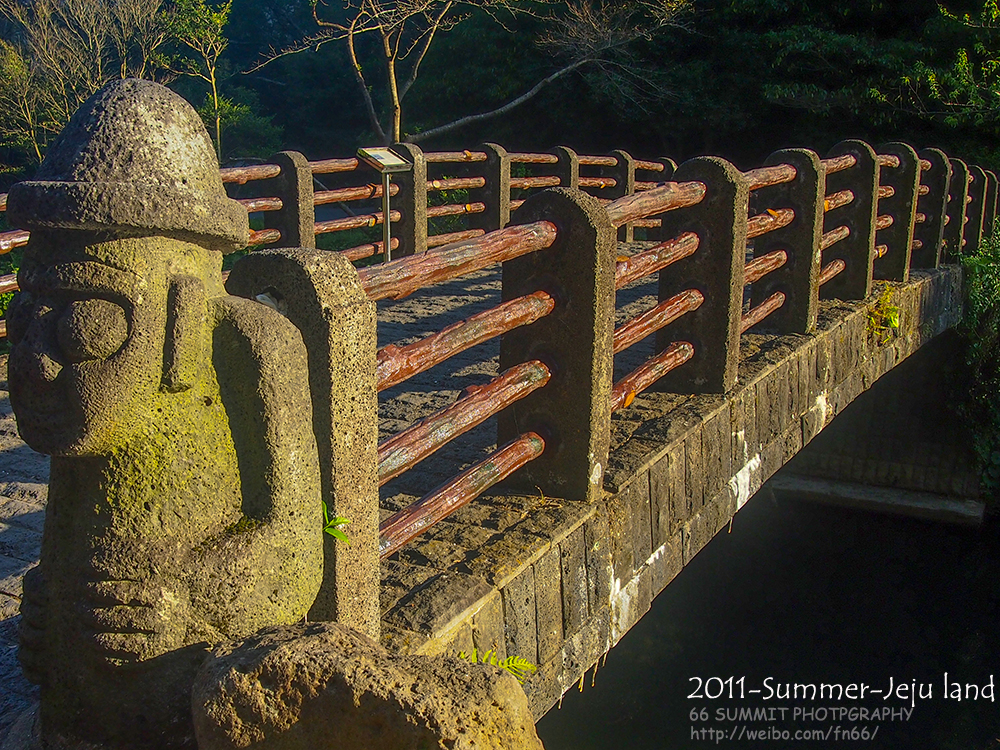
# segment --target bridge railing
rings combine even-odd
[[[726,392],[737,379],[741,335],[758,331],[807,334],[815,328],[819,299],[861,300],[870,294],[873,279],[906,281],[911,267],[932,268],[974,245],[993,227],[997,210],[997,178],[933,148],[918,152],[896,142],[875,149],[860,141],[844,141],[823,158],[803,148],[774,152],[760,168],[743,172],[721,158],[697,158],[677,166],[668,160],[638,161],[621,151],[608,156],[579,156],[565,147],[548,154],[510,153],[490,143],[475,151],[424,153],[412,146],[399,147],[414,164],[413,172],[389,188],[400,197],[399,259],[358,269],[359,284],[371,300],[398,299],[417,290],[503,263],[502,304],[406,345],[388,344],[377,351],[376,390],[382,392],[480,343],[500,337],[500,374],[485,385],[468,388],[454,403],[387,438],[378,447],[377,477],[380,487],[487,419],[497,417],[498,450],[381,523],[379,548],[382,558],[503,479],[569,500],[599,497],[610,446],[611,415],[649,388],[685,393]],[[355,158],[310,162],[288,151],[269,164],[222,171],[226,183],[258,183],[262,196],[240,199],[249,211],[262,213],[266,226],[252,235],[252,242],[311,247],[317,233],[342,230],[347,221],[314,222],[314,206],[380,197],[380,186],[349,186],[313,191],[317,175],[358,176]],[[616,291],[657,273],[657,303],[614,328]],[[653,356],[614,383],[613,357],[650,336],[656,336]],[[426,220],[460,212],[479,226],[428,237]],[[618,257],[616,243],[642,227],[652,244],[627,257]],[[427,205],[428,194],[468,189],[469,203]],[[6,250],[27,242],[27,233],[14,231],[0,236]],[[349,258],[381,252],[378,243],[345,251]],[[526,165],[535,173],[510,177],[511,165]],[[0,292],[16,289],[15,279],[0,279]],[[663,179],[636,182],[636,169]],[[368,221],[380,222],[379,214],[361,214]]]

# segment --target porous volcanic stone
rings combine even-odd
[[[247,639],[218,647],[200,672],[193,691],[193,709],[199,750],[259,749],[276,750],[310,750],[335,747],[339,750],[416,750],[436,748],[490,750],[542,750],[524,692],[512,675],[489,665],[472,665],[455,657],[391,656],[371,639],[344,626],[331,623],[299,624],[268,629]]]

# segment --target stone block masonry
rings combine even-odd
[[[540,666],[525,688],[536,719],[549,710],[648,610],[652,599],[725,526],[756,491],[856,397],[929,340],[957,324],[961,314],[961,271],[953,265],[930,271],[912,271],[909,283],[890,283],[892,303],[900,308],[900,327],[889,340],[871,327],[868,313],[886,285],[877,281],[872,296],[857,302],[821,302],[815,335],[742,336],[738,382],[726,395],[689,395],[648,392],[638,396],[631,419],[613,419],[612,448],[602,498],[592,503],[564,501],[542,495],[487,495],[454,514],[382,567],[383,643],[391,650],[422,654],[489,648],[528,659]]]

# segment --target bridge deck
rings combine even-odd
[[[818,333],[808,336],[743,335],[739,384],[727,397],[645,393],[614,417],[612,455],[605,477],[605,499],[594,504],[493,492],[462,509],[383,564],[381,598],[385,644],[390,648],[423,653],[494,648],[532,660],[542,668],[525,688],[539,717],[646,612],[651,600],[765,481],[857,395],[931,337],[956,324],[960,311],[960,272],[950,266],[931,273],[915,272],[908,284],[895,285],[895,303],[901,307],[901,331],[884,345],[868,332],[867,303],[823,303]],[[18,440],[4,381],[0,383],[0,572],[0,734],[36,693],[22,678],[15,657],[17,610],[21,576],[38,559],[48,464]],[[500,271],[494,269],[419,292],[404,301],[379,306],[381,343],[422,335],[497,303]],[[474,348],[386,393],[380,404],[381,427],[386,434],[454,400],[459,388],[497,375],[496,342]],[[495,422],[491,420],[383,488],[383,515],[389,515],[489,451],[495,440]],[[619,293],[619,313],[623,318],[651,304],[656,284],[647,280]],[[630,371],[652,352],[640,344],[615,359],[622,372]]]

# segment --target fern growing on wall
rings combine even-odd
[[[482,663],[497,667],[510,673],[523,685],[527,678],[537,670],[536,666],[522,657],[514,656],[509,656],[504,659],[500,659],[497,653],[491,649],[480,654],[475,647],[470,655],[461,650],[458,657],[473,664]]]

